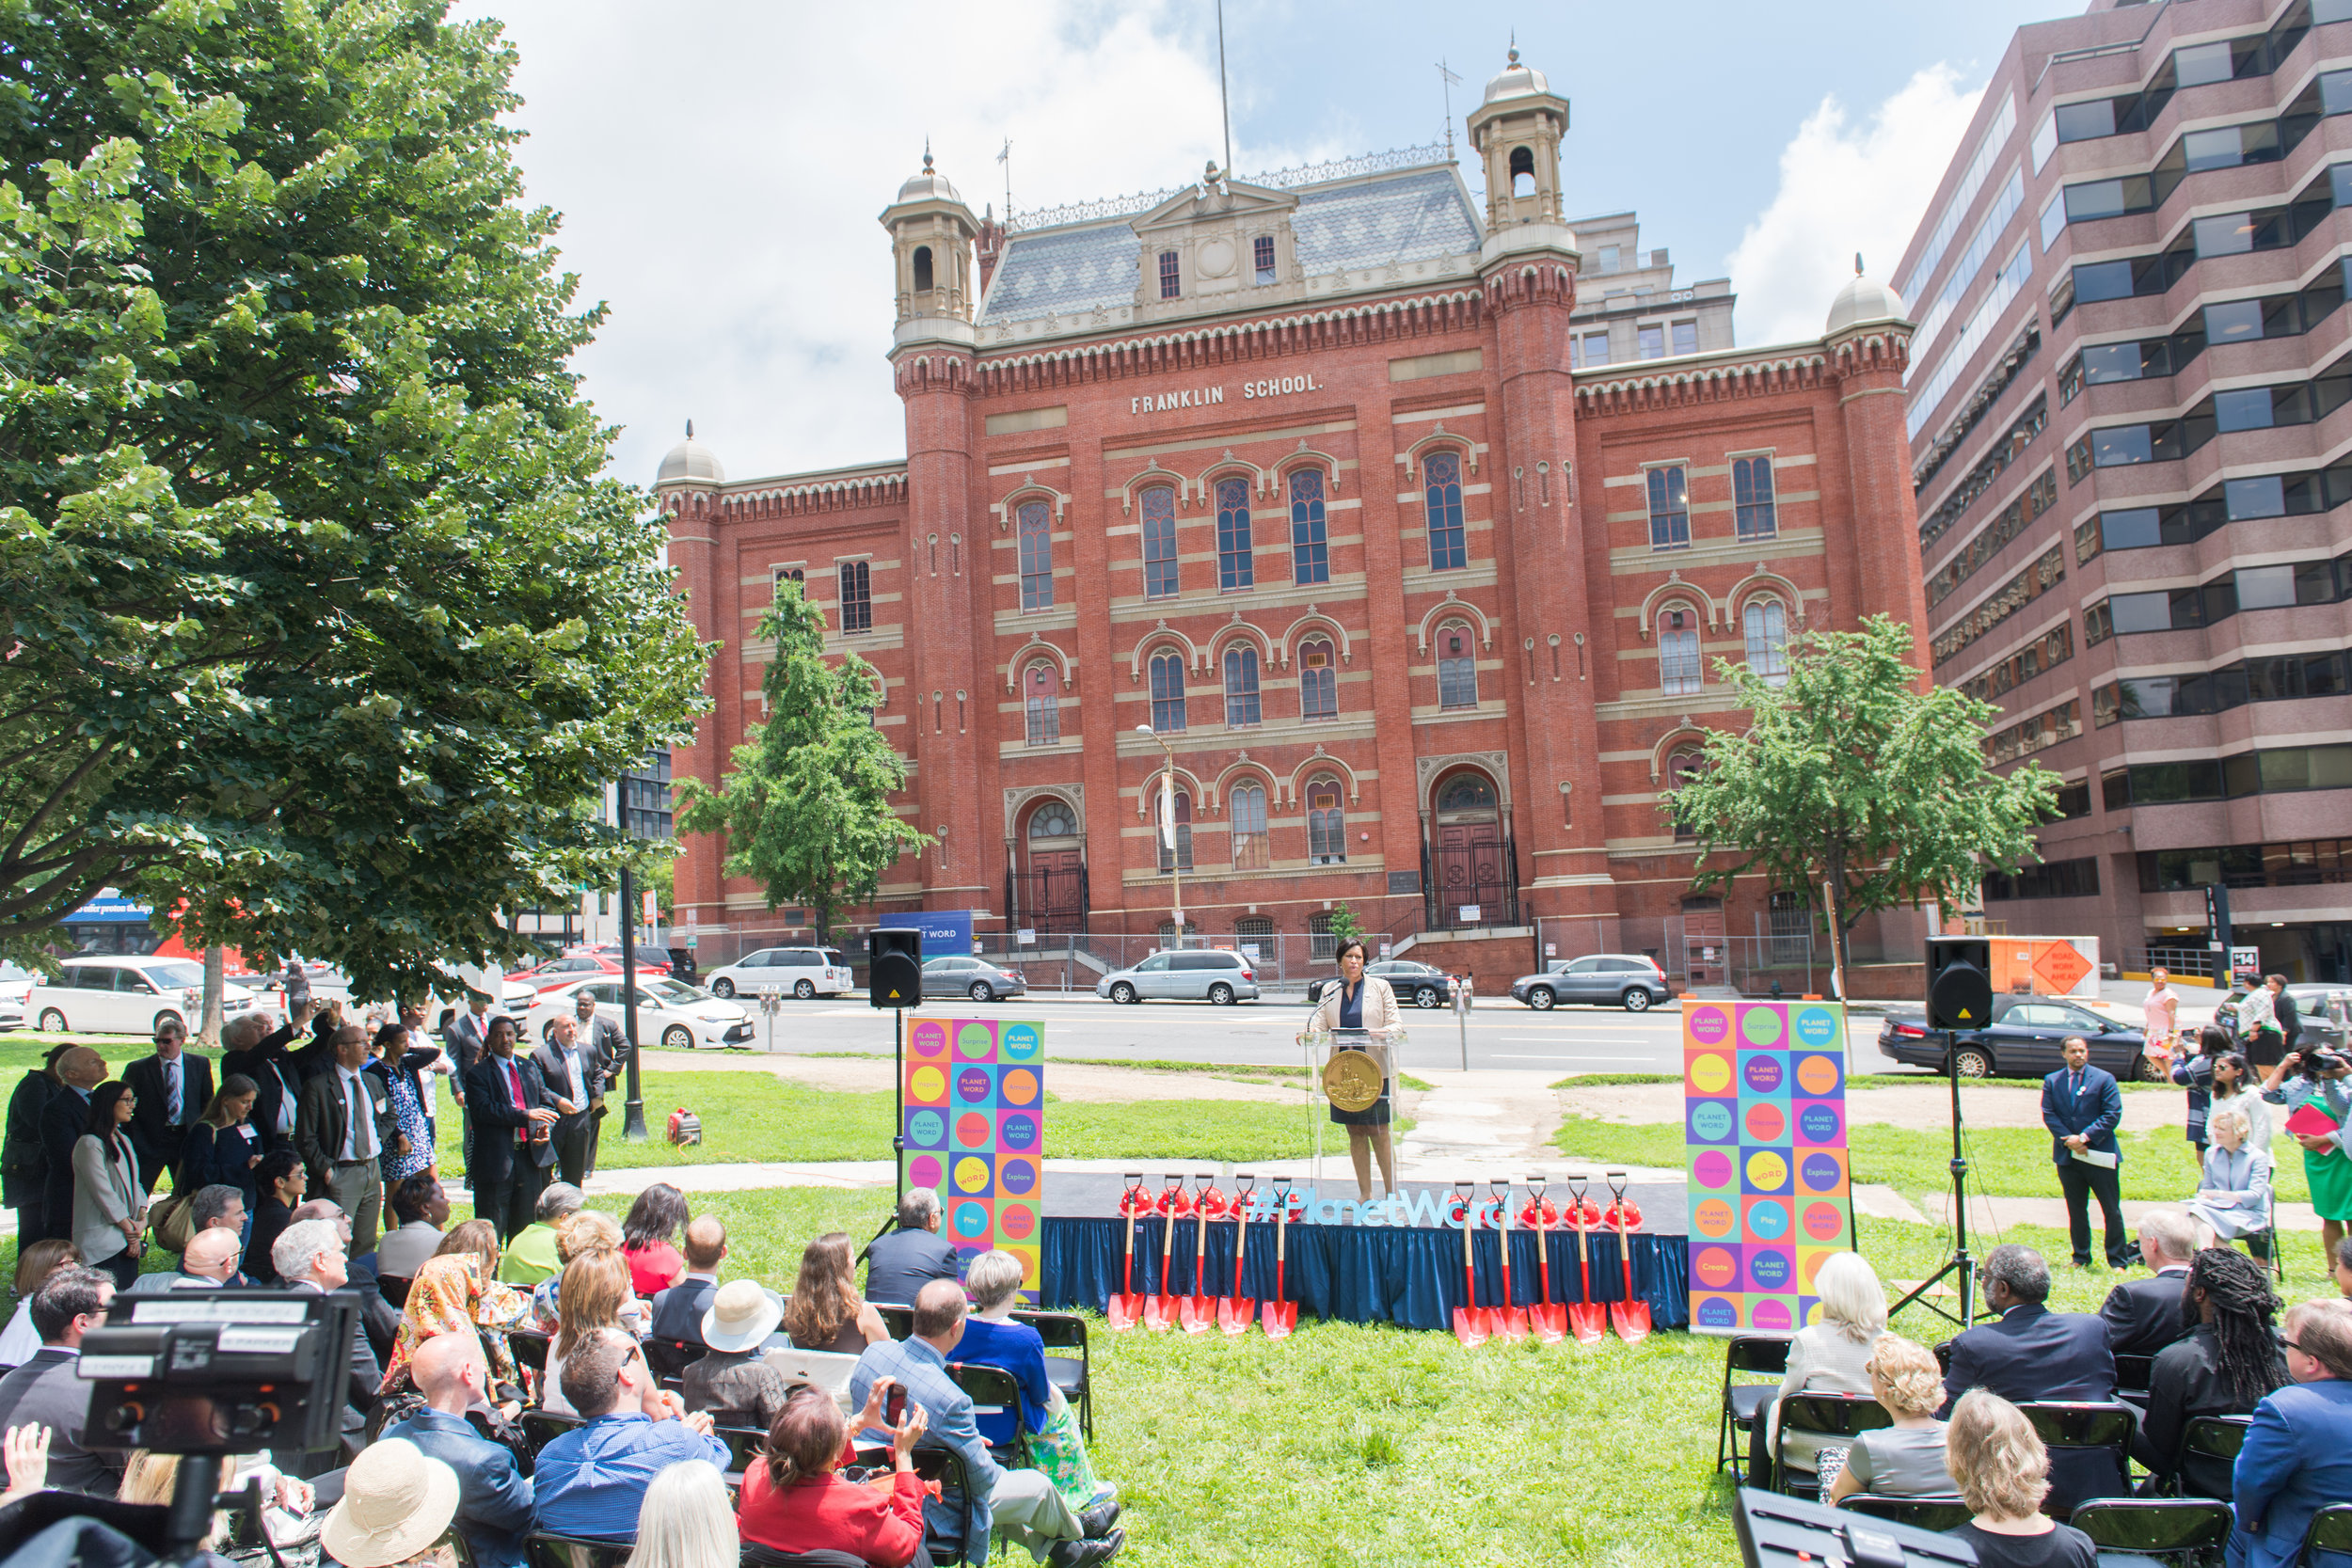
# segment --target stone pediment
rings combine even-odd
[[[1203,220],[1240,218],[1288,214],[1297,207],[1297,198],[1289,191],[1229,180],[1215,186],[1193,185],[1131,221],[1131,226],[1139,236],[1165,230],[1184,228]]]

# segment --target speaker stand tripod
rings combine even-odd
[[[1974,1323],[1975,1267],[1968,1248],[1966,1224],[1966,1191],[1967,1163],[1963,1150],[1960,1085],[1954,1031],[1942,1031],[1950,1100],[1952,1152],[1949,1164],[1954,1209],[1954,1252],[1941,1267],[1893,1306],[1889,1318],[1916,1302],[1965,1330]],[[1957,1272],[1960,1312],[1955,1316],[1926,1297],[1928,1292]]]

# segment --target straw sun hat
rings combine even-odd
[[[345,1568],[381,1568],[411,1559],[441,1537],[450,1526],[459,1502],[459,1481],[449,1465],[430,1457],[405,1438],[379,1439],[363,1449],[347,1469],[344,1497],[329,1512],[319,1537],[327,1553]]]
[[[719,1289],[702,1321],[703,1337],[709,1349],[724,1353],[752,1350],[774,1333],[783,1316],[783,1303],[777,1295],[753,1280],[736,1280]]]

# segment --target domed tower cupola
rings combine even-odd
[[[1489,233],[1526,223],[1562,223],[1559,173],[1560,144],[1569,122],[1569,102],[1551,92],[1544,73],[1521,63],[1515,46],[1510,49],[1506,68],[1488,82],[1481,104],[1467,119],[1472,147],[1482,155],[1486,193],[1486,218]]]
[[[921,172],[907,181],[880,219],[894,240],[897,317],[904,341],[909,323],[970,324],[975,310],[971,283],[973,252],[979,226],[952,183],[936,170],[927,145]],[[969,332],[957,333],[951,326],[947,335],[968,338]]]
[[[694,438],[692,421],[688,420],[685,429],[685,438],[672,448],[660,461],[656,483],[658,487],[685,483],[713,485],[723,483],[725,477],[723,466],[711,449]]]

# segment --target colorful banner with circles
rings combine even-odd
[[[1692,1326],[1700,1332],[1790,1332],[1805,1323],[1818,1305],[1812,1284],[1824,1259],[1852,1245],[1845,1092],[1848,1057],[1845,1009],[1836,1003],[1711,1002],[1685,998],[1683,1011]]]
[[[908,1185],[932,1187],[941,1194],[945,1233],[957,1249],[960,1270],[980,1253],[998,1248],[1023,1260],[1025,1296],[1039,1299],[1042,1207],[1043,1025],[1036,1021],[915,1016],[908,1018],[903,1101],[904,1168]]]

